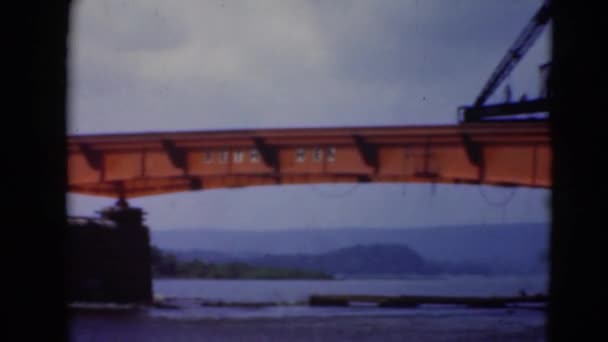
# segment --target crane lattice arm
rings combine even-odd
[[[546,25],[550,18],[550,5],[546,0],[541,7],[527,25],[509,50],[493,73],[474,103],[474,107],[482,106],[485,102],[494,92],[500,84],[509,74],[516,65],[522,58],[538,37]]]

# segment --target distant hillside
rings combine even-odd
[[[318,255],[312,254],[288,254],[232,255],[225,253],[199,250],[179,251],[172,251],[171,254],[176,256],[177,260],[181,262],[199,261],[218,264],[243,263],[260,267],[295,269],[307,270],[345,276],[388,276],[458,274],[477,274],[490,275],[493,271],[488,267],[480,264],[451,262],[438,262],[425,259],[407,246],[391,244],[360,245],[339,249]]]
[[[262,254],[292,255],[297,254],[321,254],[340,249],[360,245],[388,244],[408,246],[426,260],[432,260],[455,272],[460,272],[465,264],[469,265],[464,270],[477,268],[479,272],[489,270],[493,273],[546,273],[547,262],[540,257],[548,248],[549,224],[507,224],[503,225],[479,225],[438,227],[407,229],[389,229],[383,228],[303,229],[261,232],[249,231],[195,230],[151,231],[151,241],[161,248],[178,252],[178,256],[189,257],[180,251],[190,250],[190,257],[202,251],[215,262],[222,262],[238,258],[250,258]],[[191,250],[202,250],[197,252]]]
[[[184,262],[196,260],[202,260],[207,262],[218,263],[228,263],[237,261],[241,261],[243,258],[236,254],[232,254],[223,252],[195,249],[183,250],[176,249],[174,250],[169,250],[167,251],[176,257],[177,261]]]
[[[358,245],[352,247],[339,249],[318,255],[265,255],[260,257],[248,259],[249,263],[259,266],[286,268],[292,268],[312,270],[333,274],[356,275],[425,274],[437,274],[441,272],[440,267],[423,259],[420,255],[408,247],[400,245],[372,245],[366,246]]]
[[[154,278],[189,278],[212,279],[332,279],[332,275],[325,273],[311,270],[283,267],[278,268],[269,266],[257,266],[242,262],[215,263],[204,260],[180,261],[171,253],[163,251],[155,246],[151,245],[151,262],[152,274]]]

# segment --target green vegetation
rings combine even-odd
[[[222,264],[209,263],[198,260],[183,262],[178,261],[174,255],[164,252],[155,246],[151,246],[151,255],[152,273],[153,277],[190,278],[217,279],[332,279],[333,277],[325,273],[298,269],[294,269],[263,267],[258,267],[240,262],[234,262]]]

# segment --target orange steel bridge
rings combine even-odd
[[[68,192],[126,199],[144,196],[205,189],[230,188],[250,186],[319,183],[389,182],[479,184],[549,188],[551,184],[551,149],[548,122],[532,122],[468,123],[449,126],[374,127],[283,129],[150,133],[70,136],[68,140]]]

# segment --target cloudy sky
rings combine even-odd
[[[455,124],[457,107],[472,103],[489,76],[541,3],[537,0],[424,0],[334,0],[330,1],[312,0],[176,0],[79,0],[73,5],[70,62],[69,134],[289,127]],[[469,223],[546,222],[548,191],[527,189],[508,190],[459,185],[367,184],[266,187],[207,191],[148,197],[130,202],[149,211],[147,222],[153,229],[196,227],[259,229],[316,228],[349,226],[406,227]],[[538,95],[540,84],[538,66],[550,58],[550,33],[547,29],[508,79],[516,98],[525,92],[530,98]],[[69,195],[70,213],[88,215],[113,201],[103,198]],[[502,100],[502,87],[492,101]]]

